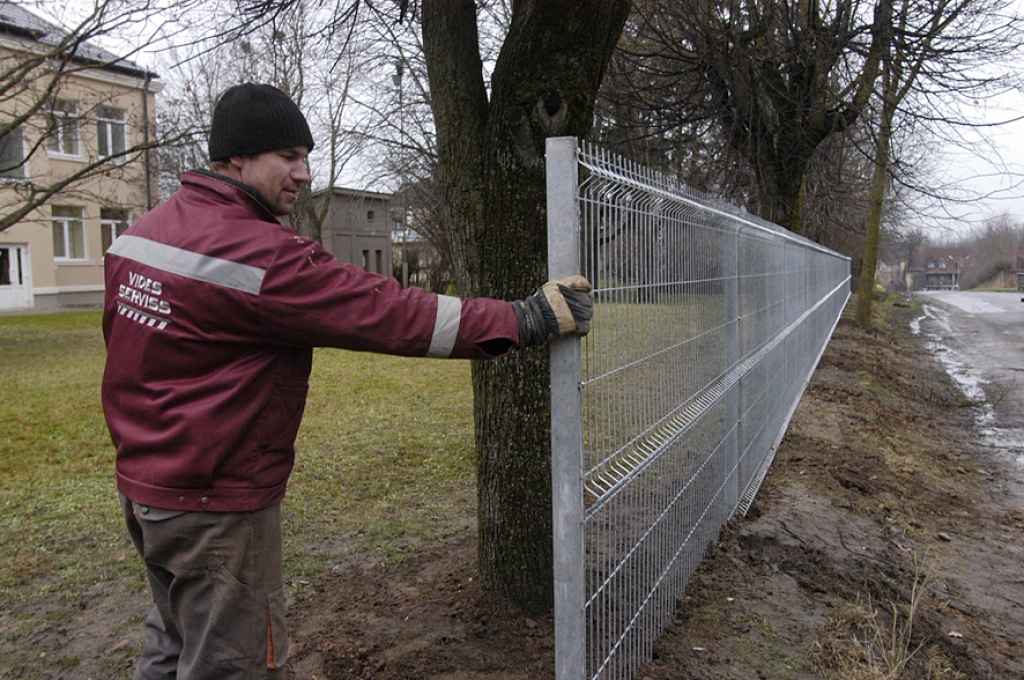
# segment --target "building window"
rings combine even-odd
[[[110,247],[115,239],[125,232],[129,226],[129,212],[123,209],[101,208],[101,239],[102,251],[105,253]]]
[[[0,178],[11,179],[24,179],[27,175],[23,133],[21,128],[14,128],[0,138]]]
[[[81,207],[65,206],[52,206],[52,218],[54,259],[85,259],[85,240],[83,210]]]
[[[0,285],[12,285],[23,286],[25,283],[22,258],[25,248],[17,246],[7,246],[5,247],[0,247]]]
[[[71,100],[57,99],[51,111],[51,125],[48,143],[49,151],[54,154],[76,157],[80,155],[80,137],[78,111],[78,102]]]
[[[367,221],[369,222],[373,222],[375,217],[375,214],[373,210],[369,210],[367,213]]]
[[[10,248],[0,248],[0,285],[12,285],[11,274]]]
[[[362,268],[367,271],[369,271],[369,265],[370,261],[369,254],[369,250],[362,250]]]
[[[116,158],[123,155],[127,147],[126,140],[126,119],[124,110],[105,106],[98,106],[96,110],[98,152],[100,157],[111,156],[123,162],[125,158]]]

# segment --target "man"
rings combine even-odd
[[[547,284],[530,298],[512,303],[486,298],[464,300],[401,287],[396,280],[340,263],[317,243],[302,237],[275,219],[291,213],[300,187],[310,179],[304,161],[314,144],[307,122],[293,101],[277,88],[249,83],[226,90],[214,109],[209,145],[212,171],[184,172],[181,189],[116,240],[106,255],[106,299],[102,326],[109,353],[102,386],[103,409],[117,452],[117,481],[129,534],[145,563],[155,605],[146,622],[146,644],[135,675],[136,679],[218,680],[282,677],[287,652],[281,560],[280,504],[294,460],[294,442],[303,412],[314,345],[406,355],[486,359],[563,335],[587,333],[592,306],[589,284],[581,276]]]

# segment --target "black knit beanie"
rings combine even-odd
[[[294,146],[305,146],[312,150],[314,143],[307,121],[297,106],[286,93],[273,86],[249,83],[230,87],[221,95],[214,109],[208,147],[210,161],[221,161],[233,156],[250,156]]]

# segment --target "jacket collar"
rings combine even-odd
[[[193,169],[182,175],[182,183],[186,179],[185,175],[192,174],[200,175],[232,186],[241,190],[256,201],[261,208],[265,211],[272,221],[280,222],[274,215],[266,201],[256,189],[246,184],[224,175],[203,169]]]

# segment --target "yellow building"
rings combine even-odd
[[[162,87],[147,70],[91,44],[69,44],[67,34],[12,2],[0,2],[0,75],[19,65],[31,65],[15,83],[0,82],[0,86],[14,85],[15,94],[0,97],[0,310],[93,306],[103,302],[103,254],[115,237],[157,202],[156,152],[147,149],[155,137],[155,95]],[[16,218],[18,222],[2,230],[2,224]]]

